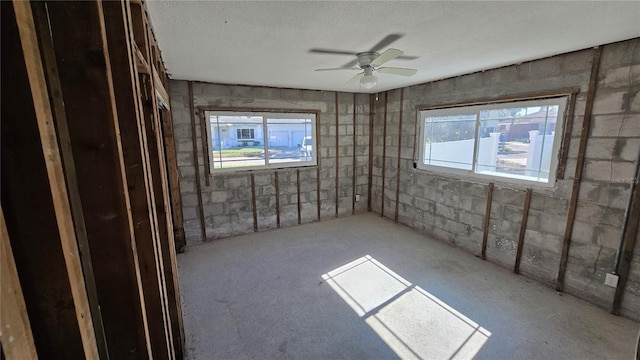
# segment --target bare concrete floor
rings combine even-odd
[[[406,358],[442,359],[460,358],[501,359],[632,359],[639,324],[615,316],[566,294],[562,294],[440,242],[432,240],[372,213],[317,223],[253,234],[192,246],[178,258],[188,359],[383,359]]]

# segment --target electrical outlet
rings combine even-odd
[[[616,288],[618,283],[619,276],[614,274],[608,273],[607,272],[605,279],[604,284],[614,288]]]
[[[357,194],[355,196],[355,201],[358,202],[360,201],[360,196],[361,195]]]

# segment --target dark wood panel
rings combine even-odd
[[[119,127],[111,79],[109,59],[105,43],[101,3],[93,1],[79,2],[47,2],[63,96],[65,102],[71,145],[76,163],[79,190],[82,201],[91,253],[95,255],[93,259],[94,270],[109,351],[111,358],[128,359],[147,357],[149,350],[148,331],[144,309],[139,267],[123,161]]]
[[[2,74],[1,83],[0,164],[1,201],[19,276],[23,289],[28,315],[31,320],[36,349],[41,356],[54,359],[68,359],[83,358],[84,354],[58,231],[44,158],[42,151],[35,113],[13,9],[11,2],[1,2],[1,62]]]
[[[164,277],[160,267],[161,258],[159,246],[159,235],[155,216],[152,212],[154,203],[151,198],[154,191],[153,185],[149,183],[150,173],[144,125],[139,115],[138,93],[136,85],[137,75],[133,67],[135,56],[132,45],[129,41],[128,21],[125,22],[125,4],[120,1],[110,1],[103,4],[115,97],[122,141],[122,145],[134,230],[140,265],[140,271],[153,358],[165,359],[170,357],[168,314],[167,304],[163,295],[165,291]]]

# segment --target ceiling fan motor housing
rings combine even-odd
[[[363,52],[357,54],[358,64],[363,70],[366,67],[370,67],[373,60],[377,58],[380,55],[376,52]]]

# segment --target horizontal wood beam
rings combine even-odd
[[[566,88],[554,90],[542,91],[494,97],[488,97],[438,104],[437,105],[421,104],[416,106],[416,111],[428,110],[432,110],[459,106],[463,106],[479,105],[489,103],[511,102],[512,101],[546,98],[576,94],[580,92],[580,87],[573,87],[571,88]]]

